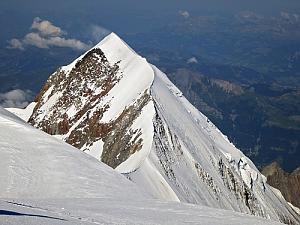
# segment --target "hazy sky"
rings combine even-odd
[[[263,14],[277,14],[283,11],[287,11],[291,13],[300,13],[300,0],[150,0],[71,0],[0,0],[0,14],[7,13],[5,21],[2,20],[1,25],[9,20],[14,23],[21,23],[38,16],[48,19],[54,19],[58,21],[63,20],[72,20],[76,23],[81,20],[91,20],[91,22],[102,22],[103,24],[112,25],[118,27],[117,24],[123,24],[123,26],[132,26],[132,24],[127,25],[125,22],[130,22],[135,21],[137,25],[139,20],[151,20],[151,16],[164,18],[166,20],[177,14],[178,10],[186,10],[193,14],[201,14],[226,13],[230,14],[248,10]]]
[[[57,0],[28,0],[24,1],[18,0],[1,0],[0,6],[4,8],[9,8],[19,10],[29,10],[29,11],[50,9],[54,11],[64,11],[68,9],[71,11],[79,11],[82,9],[99,10],[100,14],[101,9],[123,11],[137,10],[164,11],[174,10],[182,8],[197,10],[227,11],[246,10],[253,10],[273,12],[284,10],[295,10],[299,9],[299,0],[154,0],[150,1],[142,0],[84,0],[86,1],[78,0],[63,0],[65,1]]]
[[[75,37],[82,38],[88,33],[87,28],[93,25],[98,25],[119,33],[139,32],[145,30],[150,30],[156,27],[170,23],[179,18],[179,11],[186,12],[193,16],[204,15],[233,15],[242,11],[250,11],[264,15],[277,15],[281,12],[286,12],[300,14],[300,0],[150,0],[75,0],[0,0],[0,27],[1,31],[0,38],[0,46],[4,46],[6,41],[14,37],[19,37],[27,33],[30,26],[34,18],[39,17],[44,20],[48,20],[52,22],[56,25],[65,29]]]

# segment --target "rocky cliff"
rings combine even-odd
[[[300,168],[297,169],[290,173],[284,171],[277,162],[275,162],[267,166],[262,169],[262,174],[264,174],[267,178],[267,183],[272,186],[280,190],[285,199],[292,204],[297,207],[300,208]]]

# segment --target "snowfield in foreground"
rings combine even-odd
[[[137,199],[130,201],[124,201],[116,199],[99,198],[97,199],[62,199],[30,200],[22,200],[14,201],[10,200],[0,201],[0,208],[9,212],[5,213],[13,215],[0,215],[0,220],[1,224],[14,224],[29,225],[36,224],[40,225],[73,224],[100,224],[131,225],[171,225],[182,224],[205,225],[278,225],[281,223],[269,221],[255,217],[230,211],[220,210],[197,205],[186,204],[180,203],[162,202],[151,200],[141,200]],[[19,216],[13,214],[19,213]]]
[[[92,157],[63,142],[32,127],[4,109],[0,108],[0,225],[31,225],[35,224],[44,225],[69,224],[204,224],[226,224],[230,225],[247,224],[251,225],[280,224],[275,222],[244,214],[197,205],[160,201],[154,199],[140,190],[137,186],[115,171]]]

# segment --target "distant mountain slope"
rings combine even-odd
[[[290,202],[295,206],[299,208],[300,208],[300,168],[297,169],[291,173],[288,173],[283,170],[278,163],[275,162],[267,166],[262,169],[262,174],[264,174],[267,178],[267,182],[272,186],[280,190],[282,194],[288,202]]]
[[[193,205],[156,201],[141,191],[132,183],[112,169],[95,159],[65,143],[50,136],[30,126],[12,114],[0,107],[0,225],[27,225],[38,224],[42,225],[99,224],[135,224],[139,225],[154,224],[201,224],[205,225],[212,224],[228,224],[237,225],[242,223],[247,225],[254,224],[264,225],[280,223],[234,212]]]
[[[181,68],[169,73],[168,76],[184,94],[193,105],[211,119],[229,138],[233,142],[260,168],[271,163],[272,161],[277,160],[286,171],[292,171],[300,165],[300,147],[299,143],[300,129],[300,122],[299,118],[300,110],[300,93],[299,91],[281,87],[277,85],[259,84],[240,85],[238,81],[226,81],[226,77],[222,79],[218,79],[211,77],[207,74],[203,75],[192,68]],[[223,71],[225,77],[227,73],[226,70]],[[222,73],[221,69],[215,69]]]
[[[69,65],[58,69],[48,80],[36,99],[36,105],[29,120],[30,124],[69,143],[95,157],[125,175],[142,189],[146,190],[155,197],[160,199],[192,203],[242,212],[291,224],[296,224],[300,221],[299,217],[284,199],[279,198],[266,183],[266,179],[260,173],[253,163],[240,151],[201,113],[185,99],[177,87],[168,79],[166,75],[137,54],[113,32],[96,46]]]

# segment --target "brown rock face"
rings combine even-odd
[[[263,174],[267,177],[267,183],[272,186],[280,190],[282,194],[287,201],[291,203],[295,206],[300,208],[300,167],[291,173],[288,173],[281,169],[280,165],[275,162],[263,168],[262,173]]]
[[[66,134],[73,125],[88,112],[96,106],[102,99],[118,82],[122,75],[118,75],[119,68],[118,64],[110,65],[102,51],[99,49],[94,49],[89,52],[80,60],[76,64],[69,74],[59,68],[48,80],[42,90],[36,98],[35,100],[37,103],[32,115],[28,122],[35,126],[52,135],[61,135]],[[39,117],[40,113],[40,109],[46,101],[56,93],[60,93],[54,105],[52,106],[51,113],[47,115],[41,121]],[[73,105],[78,111],[72,118],[68,117],[66,113]],[[105,106],[93,113],[102,115],[105,111]],[[93,93],[96,88],[102,90],[98,93]],[[86,99],[86,101],[81,101],[82,97]],[[74,143],[75,148],[79,146]]]
[[[128,105],[118,117],[108,122],[102,122],[103,115],[110,107],[109,102],[102,105],[101,103],[110,90],[122,79],[123,73],[119,67],[119,61],[111,66],[101,49],[95,48],[88,52],[82,59],[78,60],[73,68],[69,72],[63,69],[59,69],[50,77],[40,93],[36,98],[37,104],[29,120],[30,124],[52,135],[61,135],[66,142],[81,150],[86,151],[97,141],[103,140],[103,152],[101,156],[102,161],[113,168],[115,168],[127,159],[134,153],[142,148],[143,142],[140,129],[132,129],[131,126],[135,120],[140,114],[144,106],[148,104],[151,99],[147,90],[130,105]],[[47,113],[44,112],[46,106]]]

